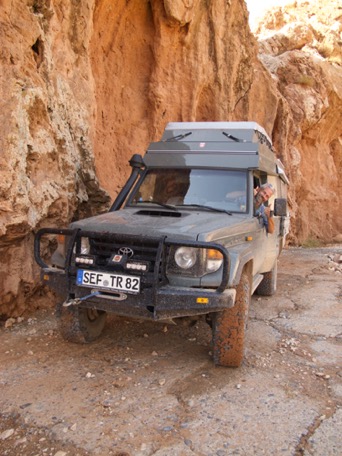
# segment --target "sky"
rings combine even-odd
[[[250,20],[249,20],[251,28],[253,28],[254,23],[256,19],[257,18],[261,16],[262,16],[265,11],[266,10],[274,6],[282,6],[288,3],[291,3],[291,0],[245,0],[250,14]]]

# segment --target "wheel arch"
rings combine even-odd
[[[240,257],[232,282],[232,286],[237,286],[240,282],[243,272],[246,272],[250,278],[250,280],[252,280],[253,274],[253,265],[254,261],[253,256],[251,252],[249,252],[244,255]]]

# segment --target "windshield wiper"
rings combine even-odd
[[[165,142],[167,142],[175,140],[177,141],[182,139],[192,134],[192,132],[187,132],[189,133],[180,134],[170,138],[166,139]]]
[[[205,209],[216,212],[225,213],[229,215],[232,215],[232,213],[224,209],[222,209],[210,206],[203,205],[197,204],[179,204],[181,205],[176,205],[177,207],[181,206],[182,207],[195,207]]]
[[[148,200],[144,201],[138,201],[135,203],[150,204],[155,204],[159,206],[164,207],[164,208],[172,210],[177,211],[177,208],[175,206],[163,203],[153,200]]]
[[[222,132],[223,135],[230,139],[231,139],[236,142],[242,142],[244,143],[248,141],[241,139],[240,139],[232,135],[225,132]]]

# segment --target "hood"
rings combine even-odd
[[[105,232],[123,234],[141,235],[155,237],[165,236],[175,239],[180,239],[209,241],[232,235],[242,230],[244,224],[247,231],[248,227],[248,216],[245,214],[239,214],[227,215],[229,214],[203,210],[184,210],[172,211],[165,209],[152,207],[154,208],[125,208],[119,211],[110,212],[75,222],[70,225],[71,229],[78,228],[89,231]],[[227,228],[231,228],[228,233]]]

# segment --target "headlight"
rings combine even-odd
[[[81,246],[80,253],[84,255],[89,254],[90,250],[89,238],[82,237],[81,240]]]
[[[222,253],[215,249],[208,249],[207,252],[206,271],[209,273],[216,272],[221,266],[223,262],[223,257]]]
[[[66,240],[65,235],[58,234],[56,239],[58,244],[57,250],[60,254],[64,256],[65,254],[65,248]]]
[[[179,247],[173,246],[170,249],[167,262],[166,273],[171,276],[178,275],[185,277],[200,278],[212,274],[218,280],[219,275],[223,265],[224,257],[220,251],[214,248],[182,246]]]
[[[180,268],[185,269],[189,269],[195,265],[197,258],[197,249],[190,247],[181,247],[176,250],[174,258],[176,263]]]

